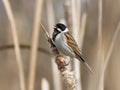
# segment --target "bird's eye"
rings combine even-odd
[[[59,33],[62,31],[60,29],[55,27],[54,30],[54,32]]]

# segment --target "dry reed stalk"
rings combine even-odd
[[[98,18],[98,60],[99,58],[103,60],[102,61],[102,63],[104,58],[103,54],[104,56],[103,51],[103,47],[102,34],[102,0],[99,0],[99,5]],[[102,56],[103,57],[101,57],[101,56]],[[100,56],[100,57],[99,57],[99,56]]]
[[[98,58],[100,58],[99,56],[101,55],[102,57],[101,56],[102,62],[104,59],[104,58],[103,54],[104,56],[103,51],[103,46],[102,33],[102,0],[99,0],[99,5],[98,18]]]
[[[73,33],[74,37],[78,43],[78,30],[79,32],[77,21],[77,15],[76,8],[76,4],[75,0],[71,0],[71,8],[72,20],[72,32],[73,30],[72,35]]]
[[[48,40],[51,39],[49,33],[45,30],[47,30],[43,24],[41,23],[40,22],[41,27],[45,34]]]
[[[103,67],[102,70],[99,83],[100,85],[98,89],[100,90],[104,90],[104,77],[105,71],[107,67],[108,63],[109,62],[112,51],[117,37],[120,30],[120,22],[119,22],[117,27],[115,31],[112,39],[108,50],[107,56],[105,58],[105,62]],[[101,89],[101,87],[102,87],[102,88]]]
[[[71,11],[72,15],[72,23],[73,27],[72,27],[74,39],[75,38],[78,44],[79,41],[79,34],[78,36],[79,28],[78,23],[77,19],[78,21],[77,17],[76,6],[76,1],[75,0],[71,0],[71,9],[72,13]],[[74,64],[74,69],[76,73],[75,76],[78,81],[79,79],[78,86],[79,90],[82,90],[81,78],[80,71],[80,64],[78,60],[73,60],[75,61]]]
[[[102,45],[102,8],[103,10],[102,5],[102,0],[99,0],[99,5],[98,18],[98,39],[100,40],[98,40]]]
[[[99,70],[99,72],[96,76],[96,77],[98,80],[97,81],[97,85],[96,89],[98,89],[99,85],[101,89],[99,90],[103,90],[104,88],[103,89],[103,84],[100,85],[99,80],[100,82],[100,73],[102,72],[102,68],[104,63],[104,55],[103,46],[102,33],[102,11],[103,7],[102,4],[102,0],[99,0],[98,3],[99,7],[98,5],[98,49],[97,56],[97,60],[100,61],[99,66],[100,64],[98,72]],[[97,63],[98,63],[98,62],[97,61]]]
[[[30,57],[31,55],[30,60],[29,74],[28,81],[28,90],[34,90],[35,80],[36,67],[37,57],[37,50],[38,46],[39,34],[40,33],[39,30],[40,25],[41,15],[42,10],[43,0],[37,0],[36,2],[36,6],[35,4],[36,8],[34,20],[34,25],[32,38],[31,49],[31,53]]]
[[[102,40],[102,0],[99,0],[99,4],[98,17],[98,56],[101,54],[102,54],[101,51],[103,48],[103,47],[102,43],[103,45]],[[98,58],[99,58],[100,57],[98,57]]]
[[[47,30],[43,24],[41,22],[40,26],[41,24],[41,27],[45,34],[47,39],[51,46],[52,50],[52,52],[50,54],[56,55],[54,54],[59,54],[58,50],[57,49],[50,36],[48,32],[47,31]]]
[[[95,69],[95,79],[91,81],[90,80],[89,87],[90,88],[92,89],[90,90],[96,89],[94,90],[98,90],[98,88],[100,85],[99,80],[100,82],[100,75],[102,71],[102,67],[104,66],[102,66],[104,63],[104,54],[103,47],[102,32],[102,0],[99,0],[98,3],[98,30],[97,45],[97,50],[98,48],[97,53],[97,59],[96,57],[97,61],[95,62],[95,66],[96,64],[94,71]],[[101,84],[101,88],[104,88],[102,86]]]
[[[81,27],[79,31],[80,36],[79,34],[79,41],[80,43],[79,46],[82,51],[83,42],[85,33],[86,22],[87,20],[87,14],[85,13],[83,13],[81,23]]]
[[[120,22],[119,22],[114,34],[114,35],[110,44],[110,46],[106,57],[105,58],[105,62],[103,71],[105,72],[105,70],[110,59],[111,54],[115,43],[115,39],[116,40],[120,30]]]
[[[69,29],[70,33],[72,33],[72,18],[71,9],[71,5],[70,0],[65,0],[64,9],[65,7],[65,17],[67,25]]]
[[[81,5],[81,0],[76,0],[76,10],[77,14],[76,12],[77,24],[78,30],[82,29],[81,28],[81,7],[82,3]],[[79,36],[79,35],[78,34],[78,36]]]
[[[41,87],[41,90],[50,90],[50,84],[46,78],[42,78],[41,83],[40,87],[41,85],[40,89]]]
[[[50,29],[48,29],[51,37],[52,34],[54,25],[55,25],[55,19],[53,5],[53,1],[51,0],[47,0],[46,5],[47,13],[48,27]],[[62,86],[60,80],[60,76],[59,72],[56,71],[58,71],[56,67],[55,60],[52,56],[51,60],[52,64],[52,71],[53,75],[54,79],[53,77],[54,90],[62,90]],[[53,51],[52,50],[52,52],[53,52]]]
[[[47,15],[48,25],[50,36],[51,36],[53,31],[53,27],[55,24],[55,18],[53,6],[53,1],[51,0],[47,0],[46,4],[47,10]]]
[[[9,0],[2,0],[7,13],[9,21],[10,21],[12,33],[14,45],[15,47],[15,51],[16,59],[19,71],[19,75],[20,85],[20,89],[22,90],[26,90],[25,85],[24,68],[23,70],[22,57],[20,51],[19,42],[17,32],[16,25],[12,10],[10,4]]]

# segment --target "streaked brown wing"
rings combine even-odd
[[[78,58],[82,63],[87,69],[92,75],[93,73],[93,71],[92,70],[85,60],[82,56],[80,49],[79,49],[77,44],[75,40],[74,39],[71,34],[67,33],[65,34],[67,39],[67,43],[73,50],[76,55],[76,59],[78,56]],[[80,59],[81,59],[82,60],[80,60]]]
[[[77,43],[76,42],[72,36],[71,34],[67,33],[65,34],[67,39],[67,44],[73,49],[74,53],[75,53],[80,56],[81,56],[81,52],[79,48],[78,47]]]

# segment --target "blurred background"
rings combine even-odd
[[[37,49],[35,68],[32,72],[36,75],[32,78],[35,78],[33,85],[34,89],[28,89],[29,85],[29,81],[31,53],[31,48],[33,37],[35,17],[37,2],[39,1],[43,2],[39,5],[41,10],[41,23],[45,25],[46,28],[51,35],[55,24],[63,20],[69,28],[71,33],[73,34],[83,54],[89,65],[90,65],[94,72],[95,78],[91,77],[87,71],[77,60],[70,65],[69,68],[74,71],[77,72],[75,68],[78,68],[79,72],[79,81],[78,79],[80,90],[120,90],[120,58],[120,34],[119,30],[120,10],[120,0],[62,0],[8,0],[10,3],[12,9],[16,24],[18,40],[20,48],[20,52],[22,57],[23,70],[25,85],[26,89],[20,89],[19,68],[16,59],[16,57],[12,31],[11,27],[5,7],[3,3],[4,0],[0,0],[0,90],[58,90],[67,90],[66,86],[63,81],[60,73],[54,60],[54,56],[50,54],[50,46],[48,42],[44,33],[41,28],[39,28],[38,45],[38,51]],[[77,66],[76,64],[77,61]]]

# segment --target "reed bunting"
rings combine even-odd
[[[76,42],[72,36],[69,32],[68,28],[63,24],[61,23],[57,23],[55,26],[54,31],[52,35],[52,39],[58,50],[60,54],[64,55],[69,56],[72,58],[76,58],[80,61],[81,61],[82,64],[87,68],[90,73],[93,73],[92,69],[90,67],[82,56],[81,52]]]

